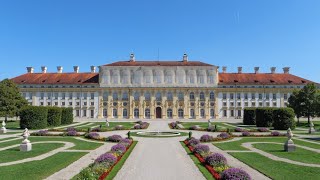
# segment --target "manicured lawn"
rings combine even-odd
[[[257,170],[263,173],[273,179],[317,179],[319,176],[320,168],[317,168],[301,166],[278,161],[274,161],[257,153],[234,152],[230,154]],[[285,137],[261,137],[257,138],[249,137],[245,137],[238,141],[222,143],[212,143],[216,146],[223,150],[249,150],[241,146],[242,143],[247,142],[276,142],[282,144],[253,144],[253,146],[264,151],[279,157],[290,159],[296,161],[315,164],[320,164],[320,158],[319,153],[299,148],[294,152],[284,152],[282,143],[283,143],[288,139]],[[297,139],[293,139],[294,143],[298,145],[301,145],[316,149],[320,149],[320,145],[315,143],[307,142],[302,141]]]
[[[20,129],[20,121],[7,121],[6,126],[4,126],[8,129]]]
[[[284,149],[283,145],[275,144],[253,144],[254,147],[274,155],[280,157],[296,161],[301,162],[315,164],[320,164],[320,154],[312,151],[307,150],[302,148],[296,147],[296,150],[293,152],[285,152]]]
[[[206,179],[210,180],[214,180],[215,178],[214,179],[212,175],[206,168],[198,159],[189,149],[183,142],[180,142],[183,147],[186,151],[189,157],[193,160],[194,164],[198,167],[199,171],[203,174]]]
[[[206,122],[181,122],[181,123],[184,127],[184,128],[188,129],[193,126],[198,125],[199,125],[199,127],[204,129],[208,128],[208,123]],[[226,128],[234,129],[234,127],[226,125],[222,123],[218,122],[212,122],[211,125],[213,126],[217,125],[219,127],[217,128],[224,129],[228,129]]]
[[[95,123],[86,126],[82,126],[78,128],[81,129],[85,129],[85,130],[89,128],[102,126],[102,130],[113,130],[114,127],[118,125],[122,125],[123,127],[127,129],[127,128],[129,129],[133,127],[136,123],[132,122],[109,122],[109,127],[107,127],[105,122],[93,122]]]
[[[293,165],[291,164],[278,161],[274,161],[268,158],[256,153],[229,153],[233,156],[243,162],[273,179],[282,180],[288,180],[315,179],[319,179],[320,168],[307,167],[303,166]]]
[[[1,179],[10,180],[18,180],[16,179],[23,180],[40,180],[45,178],[66,167],[86,154],[87,153],[81,152],[61,152],[42,160],[38,161],[34,161],[26,163],[14,165],[0,167],[1,177]]]
[[[69,149],[87,150],[92,150],[97,148],[101,146],[102,145],[101,143],[89,142],[84,141],[76,139],[72,137],[29,137],[29,139],[31,142],[44,141],[62,141],[71,142],[75,144],[75,146]],[[16,144],[20,144],[22,140],[22,139],[20,140],[15,140],[1,143],[1,140],[0,143],[0,148]]]
[[[23,159],[37,156],[48,152],[63,146],[65,144],[55,143],[48,143],[44,144],[33,144],[32,147],[32,151],[25,152],[21,152],[19,149],[19,145],[18,147],[16,147],[2,151],[0,151],[0,162],[2,163],[6,162],[10,162]]]
[[[297,122],[296,127],[302,128],[304,128],[308,129],[309,127],[309,125],[307,121],[300,121],[299,124]],[[314,125],[315,128],[318,129],[320,128],[320,121],[312,121]]]
[[[22,134],[22,130],[21,132],[8,132],[4,134],[0,134],[0,136],[3,135],[16,134]]]

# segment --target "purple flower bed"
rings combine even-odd
[[[77,131],[69,131],[65,134],[68,136],[77,136],[78,135]]]
[[[246,172],[238,168],[230,168],[222,172],[221,177],[222,180],[251,180],[251,179],[250,175]]]
[[[198,130],[198,126],[194,125],[195,126],[192,126],[188,129],[191,130]]]
[[[117,157],[115,156],[111,153],[107,153],[100,155],[95,161],[95,163],[102,163],[106,165],[107,167],[111,167],[113,165],[117,162]]]
[[[208,154],[210,151],[209,146],[203,144],[199,144],[195,146],[194,151],[195,152],[201,155],[202,156]]]
[[[271,131],[267,128],[258,128],[258,131],[261,132],[268,132]]]
[[[250,136],[251,134],[251,133],[247,131],[243,131],[245,132],[242,132],[242,136]]]
[[[280,136],[281,134],[281,133],[277,131],[275,131],[271,132],[271,135],[274,136]]]
[[[244,129],[237,127],[236,129],[235,127],[235,132],[244,132]]]
[[[100,135],[97,133],[95,132],[91,132],[87,134],[86,137],[90,139],[100,139]]]
[[[91,131],[92,132],[101,132],[101,128],[99,127],[94,127],[96,128],[92,128]]]
[[[118,143],[122,144],[127,147],[131,144],[132,140],[130,139],[125,138],[127,139],[123,139]]]
[[[216,137],[219,137],[223,139],[227,139],[231,137],[230,134],[226,133],[227,132],[223,132],[221,133]]]
[[[142,129],[142,128],[140,124],[136,124],[135,126],[134,124],[134,129]]]
[[[220,166],[227,165],[227,160],[222,154],[218,153],[214,153],[209,155],[205,158],[205,162],[213,167],[217,167]]]
[[[66,130],[67,132],[70,131],[76,131],[76,128],[72,127],[68,127]]]
[[[213,141],[214,137],[206,134],[207,135],[203,135],[200,137],[200,141],[203,142],[208,142]]]
[[[119,135],[111,135],[113,136],[109,136],[107,139],[107,141],[116,142],[120,142],[123,138]]]
[[[122,154],[126,151],[126,147],[122,144],[118,144],[113,146],[112,145],[111,151],[114,152],[121,154]]]
[[[193,138],[191,138],[188,142],[189,145],[193,147],[194,147],[199,144],[200,144],[200,140]]]

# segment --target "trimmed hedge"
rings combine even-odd
[[[255,112],[256,108],[246,108],[244,109],[243,124],[246,125],[256,125],[256,114]]]
[[[66,124],[72,124],[74,119],[73,114],[73,108],[62,108],[61,124],[65,125]]]
[[[33,129],[37,129],[46,128],[47,126],[47,120],[48,112],[48,108],[44,107],[32,106],[27,106],[23,108],[22,108],[19,115],[20,115],[20,127],[24,129],[24,128]]]
[[[295,129],[296,124],[294,119],[295,115],[294,110],[291,108],[279,108],[274,111],[274,120],[273,125],[274,129],[279,130],[287,130],[288,128]]]
[[[60,126],[61,124],[61,119],[62,109],[58,107],[47,107],[48,109],[48,117],[47,115],[48,126]]]
[[[271,108],[267,107],[269,108],[256,108],[256,126],[259,127],[272,127],[273,123],[274,110],[278,109],[276,108]]]

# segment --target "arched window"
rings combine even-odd
[[[178,99],[179,101],[183,101],[184,99],[184,94],[181,92],[179,92],[178,95]]]
[[[151,96],[149,92],[147,92],[143,95],[145,96],[145,100],[150,101],[151,100]]]
[[[184,113],[183,109],[178,109],[178,116],[179,118],[183,118],[184,117]]]
[[[172,109],[168,109],[167,112],[167,118],[172,118]]]
[[[145,118],[148,118],[149,120],[150,116],[150,109],[145,109]]]
[[[205,116],[205,110],[204,109],[200,109],[200,114],[201,118],[204,118]]]
[[[168,92],[167,95],[167,100],[172,101],[173,100],[173,96],[172,92]]]
[[[191,99],[189,100],[194,100],[195,99],[194,94],[194,92],[191,92],[189,98]]]
[[[140,93],[139,92],[135,92],[134,95],[134,99],[135,101],[139,101]]]
[[[128,114],[127,109],[123,109],[123,118],[127,118],[128,116]]]
[[[194,109],[190,109],[190,118],[195,118],[195,113]]]
[[[115,92],[113,94],[113,100],[116,101],[118,100],[118,94],[119,93]]]
[[[157,101],[161,101],[162,100],[162,96],[160,92],[157,92],[156,95],[156,99]]]
[[[116,118],[118,117],[118,113],[117,109],[113,109],[113,117]]]
[[[214,92],[210,92],[210,100],[214,100],[215,98]]]
[[[107,117],[107,109],[103,109],[103,116],[106,117]]]
[[[173,75],[172,71],[167,71],[166,74],[166,78],[165,76],[166,80],[165,78],[166,83],[170,84],[173,83]]]
[[[122,73],[121,82],[124,84],[128,84],[129,82],[129,72],[126,70],[125,69]]]
[[[215,113],[214,115],[214,109],[210,109],[210,117],[213,118],[214,118]]]
[[[134,118],[139,118],[139,109],[135,108],[137,109],[134,109]]]
[[[127,101],[128,99],[128,93],[126,92],[125,91],[122,95],[122,100]]]
[[[204,92],[200,92],[200,100],[205,100],[205,97]]]

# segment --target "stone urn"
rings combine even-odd
[[[7,133],[7,129],[5,127],[6,125],[5,121],[2,121],[2,128],[0,130],[0,134],[4,134]]]
[[[20,151],[31,151],[32,149],[32,145],[28,139],[28,138],[30,135],[30,134],[27,128],[26,127],[22,135],[23,139],[22,143],[20,145]]]
[[[290,128],[287,130],[287,135],[288,139],[285,143],[284,145],[284,149],[286,152],[290,152],[295,151],[295,145],[292,139],[293,135],[293,134]]]

